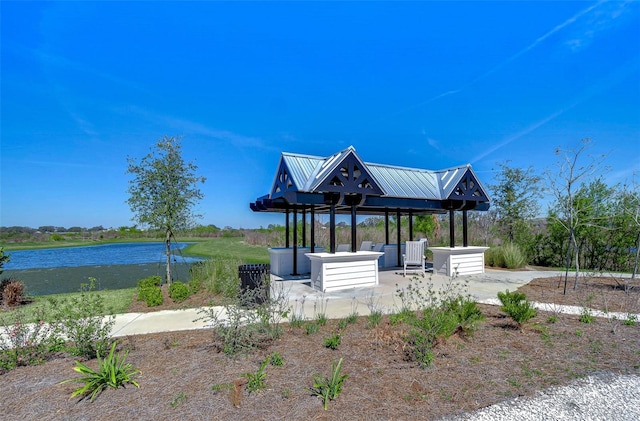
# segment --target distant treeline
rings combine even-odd
[[[0,229],[0,242],[10,243],[33,242],[40,242],[74,240],[105,240],[123,238],[163,238],[164,234],[160,231],[143,229],[133,226],[129,227],[123,226],[116,228],[106,228],[99,226],[88,228],[76,226],[70,227],[42,226],[36,228],[20,226],[2,227]],[[243,236],[242,231],[230,227],[220,228],[214,225],[200,225],[188,230],[181,231],[179,236],[196,237],[208,237],[212,238],[224,236]]]

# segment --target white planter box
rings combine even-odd
[[[308,253],[307,255],[311,262],[311,283],[313,288],[324,292],[348,288],[374,286],[378,284],[378,259],[384,253],[368,251],[359,251],[355,253],[348,252],[330,253]]]
[[[484,257],[484,253],[489,247],[477,247],[471,246],[469,247],[428,247],[433,253],[433,272],[451,277],[485,273]]]

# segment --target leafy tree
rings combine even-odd
[[[488,187],[492,190],[492,207],[496,214],[496,224],[499,234],[507,241],[516,243],[527,251],[528,256],[532,255],[531,247],[532,243],[532,221],[538,215],[539,209],[538,201],[542,196],[542,190],[540,186],[541,177],[534,174],[532,166],[526,169],[509,167],[508,162],[497,164],[500,168],[496,177],[497,183]]]
[[[600,177],[587,183],[582,184],[576,193],[574,202],[577,216],[583,222],[576,226],[576,236],[579,242],[582,260],[581,267],[600,270],[607,268],[610,258],[617,248],[616,239],[612,236],[614,217],[613,201],[615,197],[616,188],[607,186]]]
[[[415,217],[414,226],[417,232],[423,233],[435,243],[435,242],[439,237],[440,222],[437,215],[433,214],[431,215],[418,215]]]
[[[4,247],[0,247],[0,275],[3,271],[3,269],[4,263],[8,262],[10,260],[10,256],[9,254],[5,254],[4,249]]]
[[[620,244],[624,249],[629,250],[635,249],[633,256],[633,267],[631,279],[633,280],[637,277],[640,254],[640,187],[634,180],[631,186],[625,185],[614,208],[621,211],[616,218],[615,232],[621,234],[626,233],[626,243]]]
[[[166,245],[166,269],[167,283],[171,285],[171,242],[176,230],[185,229],[192,225],[193,221],[200,216],[194,213],[193,208],[204,196],[198,188],[198,183],[204,183],[205,178],[196,175],[197,166],[191,162],[185,162],[182,157],[180,139],[165,136],[156,143],[155,148],[139,162],[129,156],[127,172],[135,177],[129,181],[129,191],[130,196],[127,201],[134,215],[133,219],[142,225],[163,231]]]

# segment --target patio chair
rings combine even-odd
[[[406,277],[407,271],[408,269],[421,273],[423,278],[425,275],[425,249],[427,242],[423,240],[418,241],[407,241],[405,245],[405,252],[403,255],[403,276]]]
[[[351,251],[351,247],[350,244],[338,244],[336,251],[337,252],[349,252]]]
[[[371,251],[373,246],[373,242],[371,241],[362,241],[359,251]]]

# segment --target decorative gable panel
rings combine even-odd
[[[383,191],[377,184],[362,161],[357,156],[353,150],[352,150],[333,166],[332,170],[327,174],[323,178],[314,189],[314,191],[331,192],[336,192],[367,195],[382,195]]]
[[[271,196],[279,196],[283,194],[288,191],[297,191],[298,189],[285,162],[282,160],[280,166],[276,174],[276,177],[271,192]]]
[[[462,177],[447,199],[463,200],[484,201],[489,200],[486,194],[472,172],[469,169]]]

